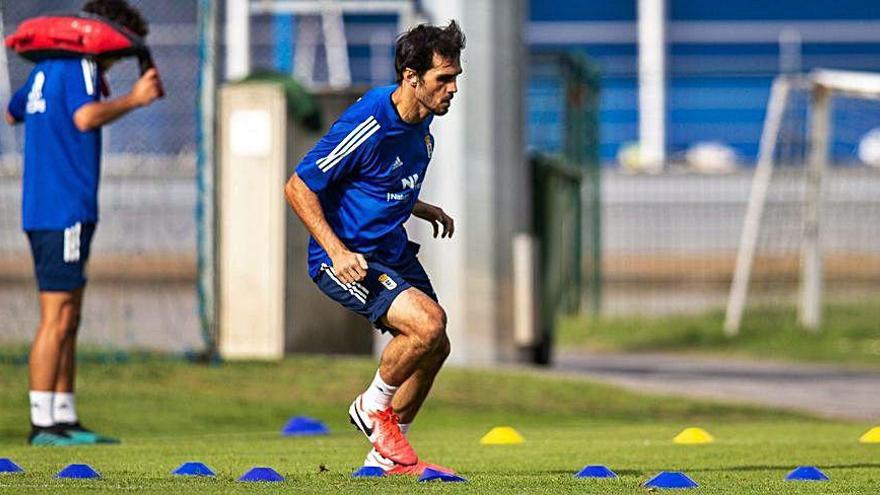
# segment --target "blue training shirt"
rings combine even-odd
[[[78,223],[96,223],[98,219],[97,195],[100,171],[101,129],[82,132],[77,129],[73,120],[74,113],[83,105],[100,100],[100,79],[95,62],[84,59],[53,59],[40,62],[33,69],[26,83],[13,96],[7,108],[14,119],[25,122],[24,169],[22,203],[22,222],[24,231],[41,230],[61,230]]]
[[[397,85],[372,89],[345,111],[328,132],[302,160],[296,168],[296,173],[318,197],[327,221],[335,233],[350,251],[363,254],[366,258],[394,264],[403,260],[408,239],[404,224],[413,211],[432,154],[434,142],[429,129],[432,116],[417,124],[408,124],[401,119],[391,100],[391,96]],[[322,263],[333,264],[325,250],[311,237],[309,247],[309,271],[311,278],[318,275]]]

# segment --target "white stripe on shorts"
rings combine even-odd
[[[326,272],[331,278],[334,281],[341,287],[357,299],[363,304],[366,304],[366,294],[361,293],[361,292],[350,284],[346,284],[342,282],[336,277],[335,273],[332,268],[325,264],[322,264],[321,270]]]
[[[80,259],[81,233],[81,223],[76,223],[76,224],[64,230],[64,238],[63,261],[66,263],[77,263]]]
[[[356,283],[345,284],[346,289],[355,293],[365,299],[368,297],[368,293],[366,293],[362,286]],[[329,268],[330,273],[338,280],[338,276],[332,268]]]
[[[361,295],[366,298],[369,294],[370,291],[364,286],[358,282],[355,281],[344,285],[348,289],[353,289]],[[335,271],[333,267],[327,265],[327,270],[329,270],[332,275],[338,279],[338,275]]]

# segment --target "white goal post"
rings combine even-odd
[[[818,69],[805,76],[778,76],[773,83],[760,142],[758,161],[753,179],[731,286],[724,325],[724,332],[731,337],[739,332],[746,301],[764,209],[775,163],[776,148],[784,115],[793,90],[805,90],[810,92],[809,142],[803,211],[803,236],[800,255],[800,290],[798,302],[798,318],[801,325],[811,331],[818,331],[821,322],[822,294],[822,264],[820,216],[822,204],[822,180],[829,159],[830,121],[832,97],[838,95],[857,98],[880,99],[880,74],[874,73]]]

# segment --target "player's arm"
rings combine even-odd
[[[123,116],[133,110],[150,104],[158,98],[161,93],[158,72],[154,69],[150,69],[134,84],[130,93],[116,99],[105,101],[95,101],[82,105],[74,112],[73,119],[75,125],[81,132],[86,132],[110,123]]]
[[[326,219],[318,197],[295,172],[285,186],[285,195],[288,202],[291,207],[317,242],[324,248],[333,262],[334,270],[339,278],[345,283],[362,280],[366,275],[367,263],[363,255],[350,251],[333,231]]]
[[[437,238],[439,233],[441,238],[452,237],[454,230],[454,220],[439,207],[419,200],[418,199],[413,209],[413,215],[431,223],[433,228],[433,237]],[[444,227],[441,234],[440,230],[440,226]]]
[[[8,105],[5,116],[6,122],[10,125],[15,125],[24,121],[24,117],[26,108],[26,102],[27,98],[26,94],[28,90],[27,86],[23,86],[13,94]]]
[[[290,205],[317,242],[325,249],[333,264],[333,269],[343,282],[348,283],[361,280],[366,276],[367,264],[363,254],[353,252],[343,243],[327,221],[319,199],[320,194],[344,180],[363,163],[371,159],[373,146],[381,125],[371,116],[366,119],[340,119],[331,128],[302,159],[285,187],[285,194]]]

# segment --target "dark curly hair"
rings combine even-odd
[[[445,27],[439,27],[426,24],[418,25],[402,35],[397,39],[395,54],[395,66],[398,84],[402,81],[404,70],[408,68],[414,70],[421,78],[433,65],[433,58],[434,54],[449,60],[459,60],[461,51],[465,48],[465,36],[454,19]]]
[[[90,0],[83,6],[82,11],[100,16],[110,20],[127,28],[141,37],[145,37],[149,31],[148,22],[144,19],[139,10],[131,6],[124,0]]]

